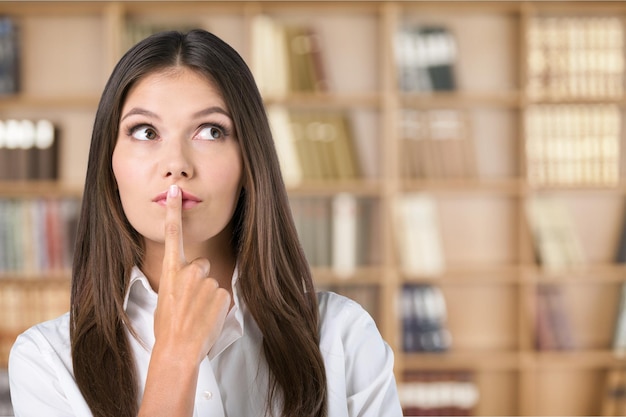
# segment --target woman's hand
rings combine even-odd
[[[182,220],[182,199],[180,189],[175,185],[170,188],[166,204],[165,229],[165,245],[162,271],[159,283],[157,304],[154,320],[155,342],[150,361],[144,395],[139,415],[154,417],[161,416],[176,417],[191,416],[193,412],[195,392],[200,364],[207,354],[221,333],[230,304],[230,294],[226,289],[220,288],[217,281],[209,277],[210,265],[208,259],[200,258],[187,263],[183,249]]]
[[[220,288],[217,281],[210,277],[210,262],[204,258],[198,258],[189,263],[185,258],[183,248],[182,219],[182,203],[180,189],[174,184],[169,190],[166,206],[165,229],[165,250],[161,276],[159,281],[158,298],[154,324],[156,344],[179,354],[196,358],[198,364],[206,356],[221,332],[230,304],[230,294],[226,289]]]

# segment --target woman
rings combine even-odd
[[[70,313],[32,328],[19,337],[10,354],[9,371],[15,416],[264,416],[401,416],[393,374],[393,356],[370,317],[357,304],[335,294],[323,293],[318,297],[290,215],[288,201],[262,100],[247,65],[231,47],[207,31],[195,30],[185,34],[170,32],[153,35],[129,50],[114,69],[100,100],[93,131],[74,260]]]

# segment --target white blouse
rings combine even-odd
[[[321,324],[320,349],[325,362],[328,384],[328,417],[402,417],[393,370],[393,352],[381,336],[372,318],[361,306],[345,297],[325,291],[318,296]],[[237,270],[232,280],[234,304],[227,317],[221,335],[200,367],[195,400],[194,417],[259,417],[266,408],[268,367],[262,358],[262,336],[258,327],[237,293]],[[69,312],[59,318],[36,325],[18,337],[10,353],[9,362],[10,391],[16,417],[87,417],[92,415],[74,380],[70,349],[69,326]],[[141,341],[130,336],[131,346],[136,362],[142,396],[151,352],[154,343],[153,316],[158,297],[139,268],[134,268],[125,302],[126,312]]]

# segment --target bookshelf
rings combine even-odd
[[[0,97],[0,120],[47,118],[60,128],[59,179],[53,182],[0,182],[0,199],[79,198],[85,169],[92,123],[99,95],[111,68],[129,43],[130,29],[201,26],[214,32],[235,47],[257,72],[254,27],[260,15],[284,25],[311,25],[320,37],[323,62],[329,86],[325,91],[263,94],[268,107],[304,113],[333,109],[347,113],[363,172],[355,178],[338,180],[306,180],[288,187],[294,205],[329,207],[333,199],[344,192],[371,208],[366,228],[371,254],[340,274],[328,260],[312,266],[317,284],[364,300],[396,354],[396,374],[400,386],[409,380],[408,371],[470,372],[479,396],[471,411],[475,415],[597,415],[603,408],[605,379],[610,369],[624,366],[625,358],[613,353],[611,347],[625,266],[614,261],[626,206],[623,152],[617,162],[618,178],[611,184],[538,184],[528,178],[526,146],[529,132],[525,119],[539,105],[610,105],[616,108],[623,127],[626,104],[623,82],[609,93],[538,94],[528,84],[535,70],[526,64],[534,41],[528,37],[538,22],[564,18],[612,17],[626,26],[626,6],[619,2],[552,2],[548,1],[464,2],[405,1],[287,2],[156,2],[146,1],[90,2],[0,2],[0,15],[12,16],[19,27],[21,87],[17,94]],[[405,152],[403,110],[419,115],[438,110],[454,110],[469,120],[461,135],[472,140],[468,151],[475,165],[472,175],[440,176],[407,176],[401,167]],[[454,66],[457,88],[451,91],[404,91],[399,88],[394,44],[396,32],[402,28],[427,25],[447,27],[457,41]],[[433,275],[403,270],[392,216],[399,198],[417,193],[429,194],[435,201],[445,270]],[[563,271],[549,272],[535,260],[535,245],[526,214],[526,203],[536,195],[558,195],[571,214],[586,259],[585,266]],[[443,293],[447,307],[446,326],[453,338],[447,352],[403,353],[399,300],[404,284],[436,285]],[[534,347],[538,285],[553,284],[561,288],[574,338],[573,350],[539,350]],[[40,314],[53,316],[63,309],[63,288],[69,288],[69,270],[49,274],[0,274],[0,297],[15,293],[26,313],[41,294],[57,294],[59,302]],[[8,348],[23,323],[4,326],[13,316],[0,306],[0,367],[6,365]],[[624,146],[624,127],[616,138],[618,147]],[[39,312],[26,320],[40,321]]]

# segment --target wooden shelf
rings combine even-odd
[[[291,107],[316,108],[346,108],[363,107],[376,109],[381,107],[381,95],[376,93],[351,94],[345,93],[341,94],[335,93],[313,93],[309,94],[303,93],[291,93],[284,97],[269,96],[264,99],[266,105],[279,105]]]
[[[72,97],[68,97],[64,96],[60,97],[47,97],[25,96],[17,95],[19,96],[0,96],[0,111],[13,110],[18,109],[27,110],[35,108],[36,109],[63,108],[61,109],[82,108],[94,110],[98,106],[99,97],[94,96]]]
[[[314,280],[317,284],[330,285],[380,285],[381,281],[381,276],[383,276],[384,272],[381,267],[358,267],[353,273],[345,274],[335,271],[331,268],[313,267],[312,272]]]
[[[320,196],[331,196],[341,192],[350,193],[362,197],[380,197],[382,190],[382,185],[380,181],[373,180],[335,181],[312,181],[308,180],[297,186],[289,186],[288,189],[289,194],[295,196],[299,195]]]
[[[52,285],[53,286],[64,285],[68,284],[68,290],[71,276],[71,271],[61,272],[43,272],[39,273],[33,272],[4,272],[0,272],[0,291],[2,291],[2,285],[9,285],[41,286],[43,287]]]
[[[402,181],[402,189],[404,192],[419,191],[425,191],[436,194],[441,193],[469,193],[490,194],[520,196],[524,193],[525,188],[525,184],[523,180],[514,178],[509,178],[476,179],[468,178],[466,179],[428,179],[412,180],[406,179]]]
[[[520,363],[519,354],[514,351],[479,351],[459,352],[452,351],[443,353],[403,354],[403,362],[407,368],[414,369],[435,370],[439,369],[448,370],[462,369],[471,370],[478,370],[482,371],[487,370],[500,370],[515,371],[520,369]]]
[[[82,194],[82,188],[74,185],[69,185],[54,181],[0,181],[0,196],[7,198],[24,198],[47,197],[66,197],[79,198]]]
[[[498,91],[490,92],[454,91],[450,92],[416,93],[401,93],[402,104],[407,107],[420,109],[443,108],[464,108],[489,107],[519,109],[522,105],[523,96],[519,91],[502,92]]]
[[[626,357],[609,350],[618,299],[617,290],[626,280],[626,265],[611,262],[626,208],[626,177],[613,186],[535,186],[526,180],[524,148],[524,117],[527,109],[537,104],[610,104],[620,106],[623,130],[626,97],[534,99],[526,91],[526,32],[534,16],[618,15],[626,23],[626,3],[606,1],[449,1],[247,1],[175,2],[139,1],[82,2],[52,1],[0,1],[0,13],[16,17],[24,26],[21,35],[24,51],[24,92],[0,98],[0,119],[48,117],[61,127],[63,141],[59,157],[64,169],[58,182],[0,182],[0,197],[6,199],[81,197],[93,119],[107,75],[125,49],[124,36],[127,22],[176,22],[193,20],[232,44],[250,64],[253,56],[252,22],[259,13],[282,22],[309,22],[330,39],[325,45],[329,77],[335,81],[335,88],[323,93],[295,93],[264,97],[266,105],[298,110],[340,109],[356,115],[356,137],[366,156],[367,175],[352,181],[307,181],[287,188],[290,198],[328,199],[344,192],[374,203],[377,259],[344,277],[328,267],[312,267],[315,284],[334,288],[362,287],[373,292],[378,302],[375,319],[386,341],[394,348],[397,381],[402,384],[404,370],[451,371],[461,369],[473,370],[481,398],[476,415],[520,415],[597,414],[602,399],[595,392],[601,374],[611,367],[625,365]],[[406,179],[401,173],[402,140],[398,116],[403,109],[420,110],[455,109],[469,112],[478,174],[471,179]],[[443,23],[459,34],[456,92],[410,93],[398,89],[393,44],[396,30],[405,23]],[[585,267],[553,274],[535,263],[534,246],[525,213],[526,200],[541,194],[563,196],[578,212],[575,217],[590,257]],[[445,265],[444,271],[436,276],[403,273],[394,234],[393,208],[398,198],[410,193],[426,193],[438,200]],[[402,324],[397,307],[404,284],[426,283],[438,286],[455,302],[447,303],[449,321],[455,328],[451,350],[445,353],[402,353]],[[574,328],[582,337],[580,350],[535,352],[533,330],[537,287],[543,283],[562,286],[576,298]],[[44,275],[0,273],[0,296],[5,287],[69,287],[71,272]],[[39,66],[40,42],[49,35],[68,40],[55,50],[55,56],[78,55],[85,65],[64,66],[66,61],[50,61],[54,71]],[[0,366],[6,366],[7,349],[18,333],[0,328]],[[574,403],[565,399],[560,389],[571,385],[588,394]],[[591,372],[599,379],[587,378]]]

